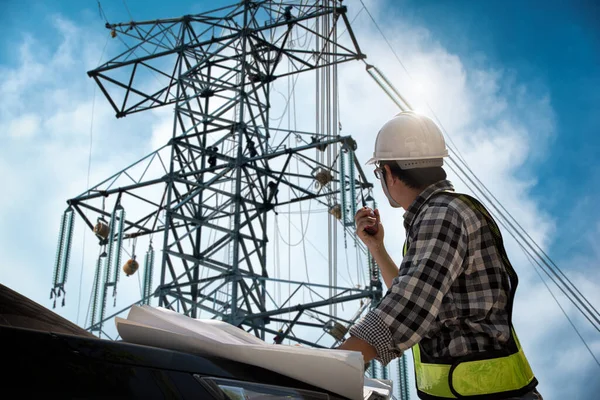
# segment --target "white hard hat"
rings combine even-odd
[[[443,135],[439,127],[430,118],[411,111],[405,111],[398,114],[386,123],[380,130],[377,136],[373,156],[366,164],[371,164],[381,161],[397,161],[402,169],[422,168],[439,166],[443,166],[443,157],[448,157],[448,152]]]

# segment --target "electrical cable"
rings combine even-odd
[[[134,19],[127,4],[126,0],[123,0],[123,3],[127,12],[129,16],[131,21],[135,20]]]
[[[350,22],[349,25],[350,26],[352,25],[362,12],[363,11],[365,10],[364,5],[357,13]],[[338,39],[342,37],[344,34],[348,32],[348,31],[347,27],[338,37]]]
[[[579,338],[580,338],[587,350],[595,361],[600,368],[600,361],[596,357],[583,337],[556,297],[550,289],[548,285],[534,264],[533,260],[531,256],[527,250],[521,245],[520,246],[521,248],[530,262],[536,273],[544,285],[550,293],[564,315],[567,319]]]
[[[92,98],[92,103],[90,127],[90,135],[88,159],[88,163],[86,183],[86,188],[89,187],[91,168],[93,145],[93,129],[95,110],[95,103],[97,86],[95,84],[94,86]],[[85,249],[87,229],[84,229],[82,242],[82,257],[80,273],[78,297],[78,302],[76,319],[76,323],[79,324],[80,311],[81,307],[81,295],[83,283],[83,275],[85,259]],[[110,35],[108,35],[97,65],[100,65],[106,49]],[[87,219],[87,207],[84,214]],[[101,11],[101,7],[98,0],[98,4]]]

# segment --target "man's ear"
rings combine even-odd
[[[392,173],[390,166],[386,164],[383,167],[385,171],[386,181],[387,185],[389,186],[395,183],[397,179]]]

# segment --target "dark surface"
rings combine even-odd
[[[201,377],[216,377],[323,392],[322,390],[269,370],[215,357],[207,357],[118,341],[99,339],[49,310],[0,284],[0,351],[3,363],[3,372],[0,379],[4,393],[12,393],[17,398],[90,398],[189,399],[216,399],[194,375]],[[341,398],[330,394],[331,400]]]
[[[19,327],[23,327],[48,332],[63,333],[94,338],[94,335],[55,313],[26,297],[1,284],[0,285],[0,325]]]
[[[217,377],[318,391],[323,391],[306,384],[264,369],[218,358],[210,358],[134,344],[37,331],[21,328],[0,326],[0,338],[2,345],[2,359],[5,365],[2,380],[3,392],[8,393],[18,393],[20,398],[30,398],[35,395],[42,395],[47,398],[135,398],[212,399],[213,397],[193,375]]]

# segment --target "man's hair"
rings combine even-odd
[[[400,167],[396,161],[381,161],[380,166],[388,165],[393,175],[400,180],[407,186],[414,189],[424,189],[432,184],[446,179],[447,176],[445,170],[441,167],[417,168],[405,170]]]

